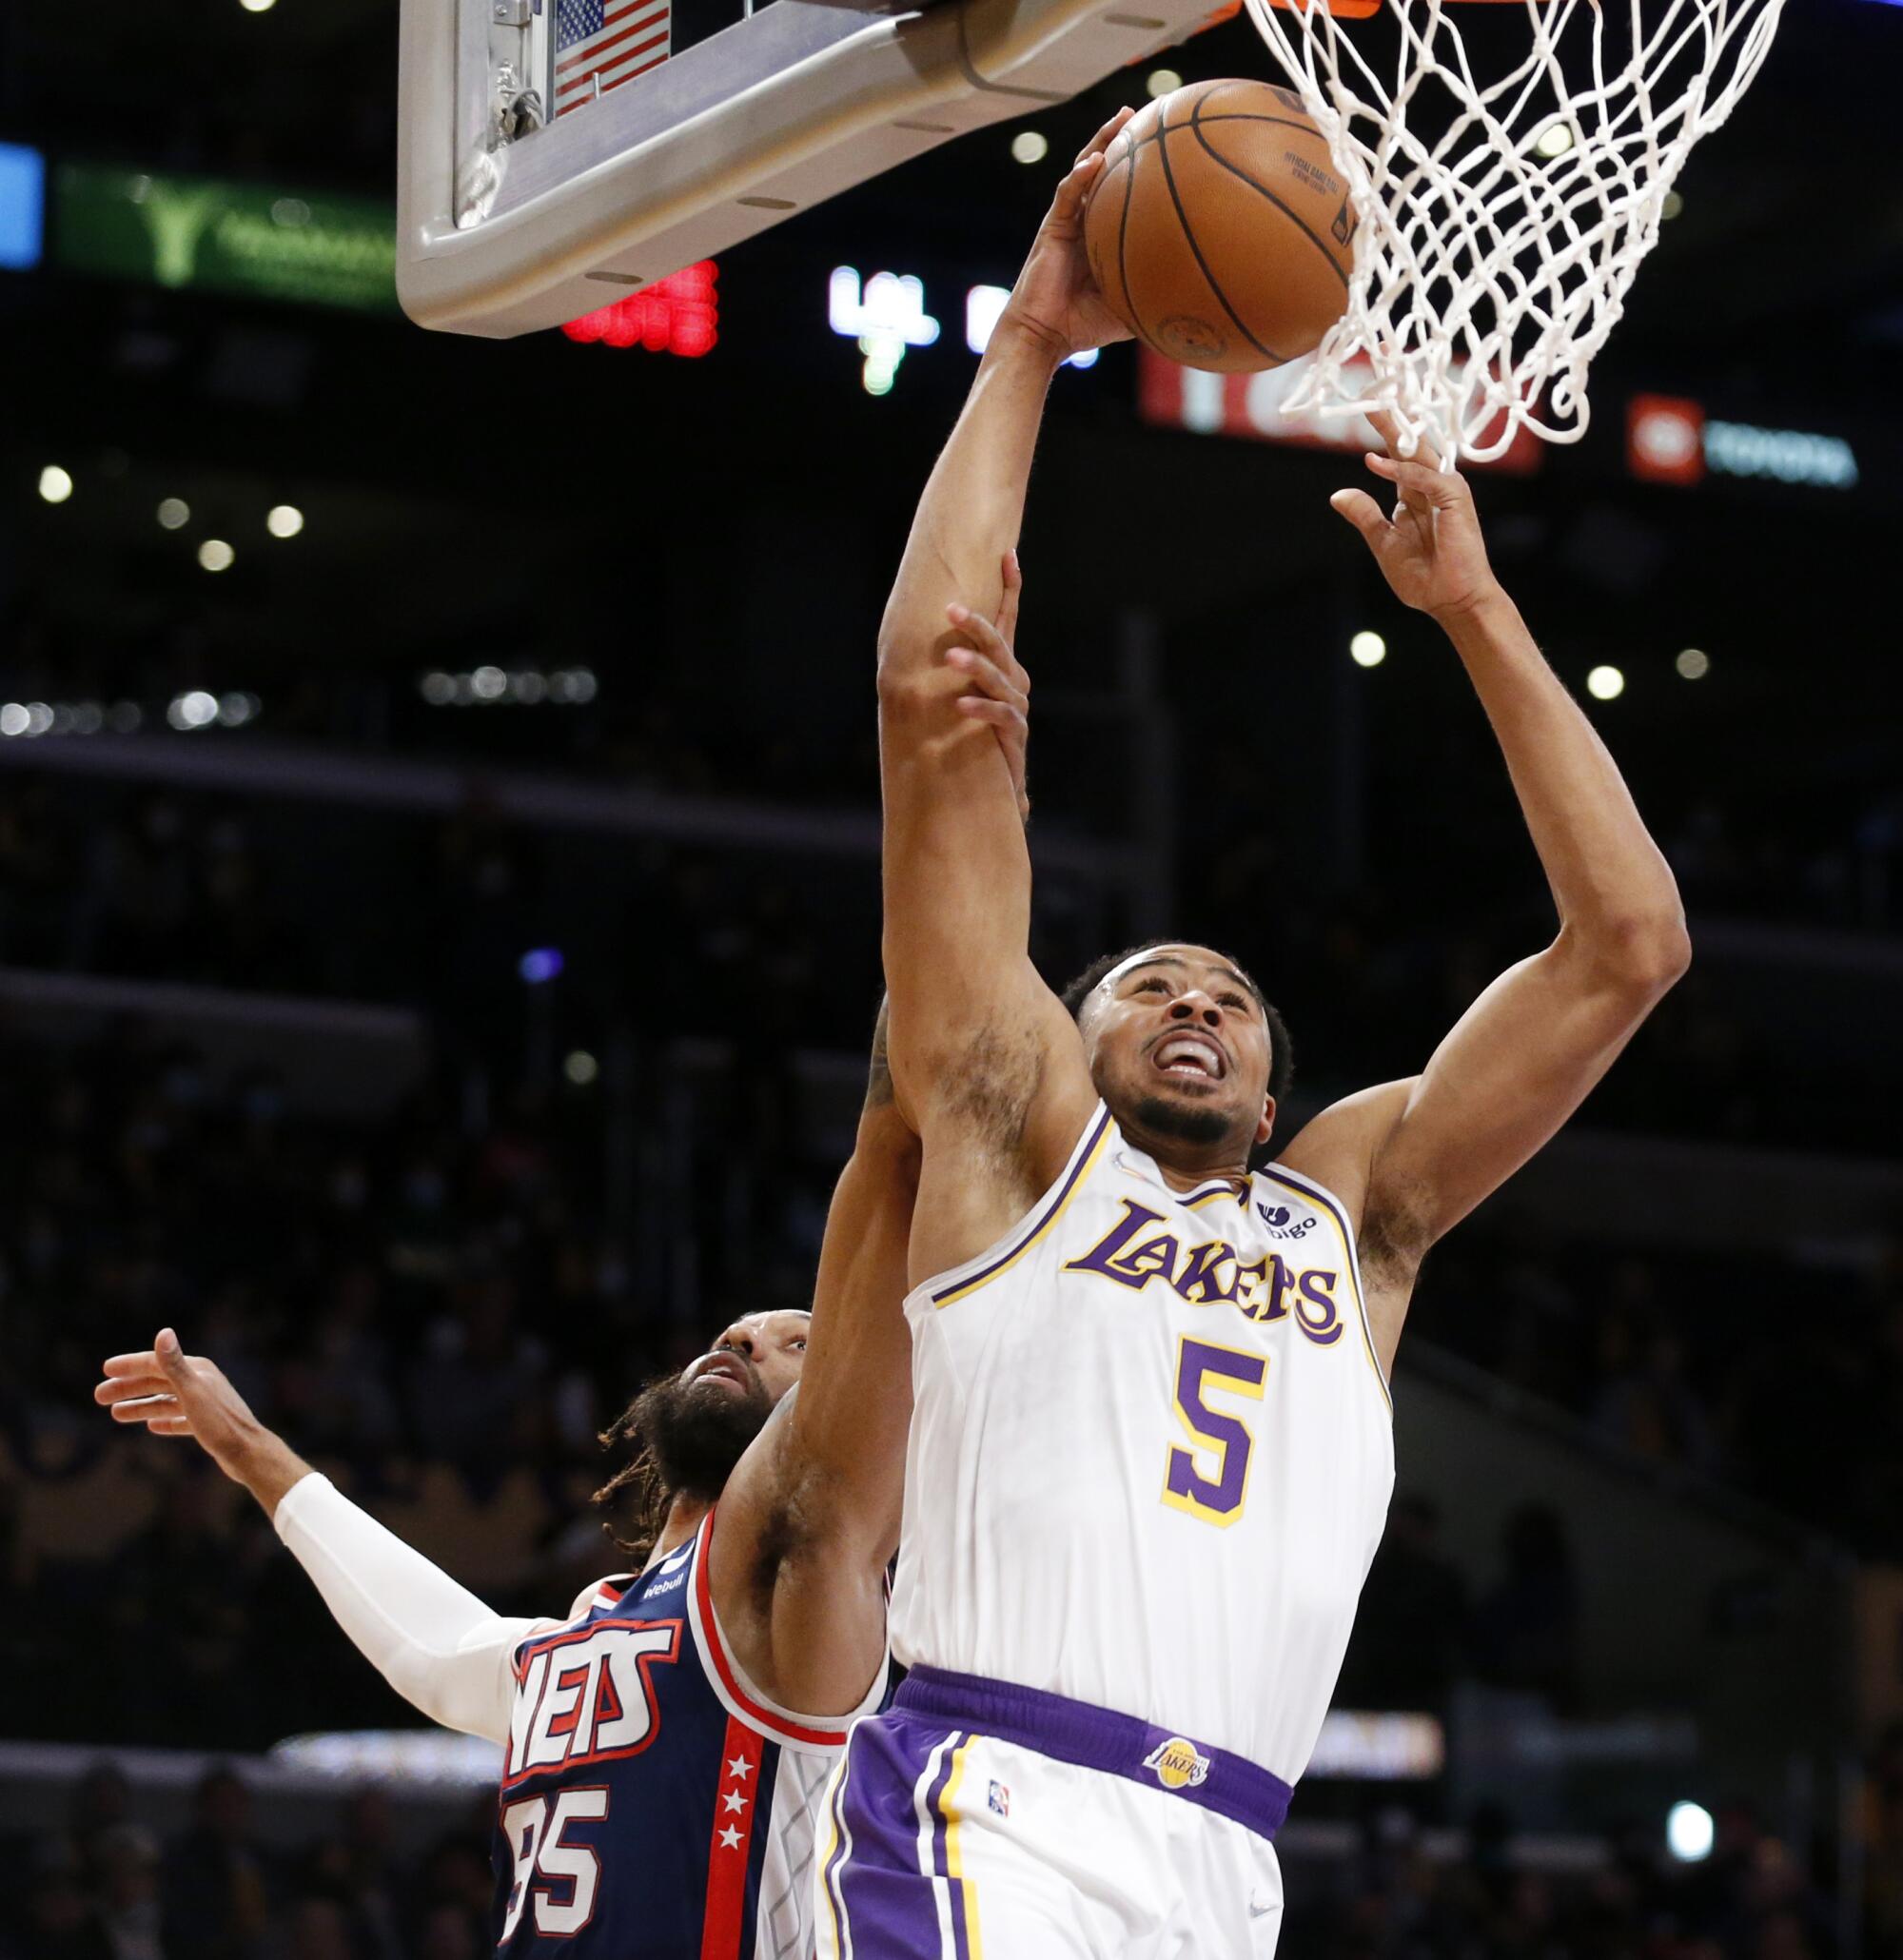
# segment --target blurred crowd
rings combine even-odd
[[[125,1775],[108,1758],[74,1786],[64,1815],[0,1840],[0,1960],[473,1960],[489,1950],[489,1799],[473,1800],[462,1819],[418,1827],[373,1786],[339,1803],[329,1824],[290,1846],[259,1831],[258,1799],[230,1766],[209,1766],[167,1835],[138,1820]],[[1651,1833],[1634,1832],[1571,1871],[1530,1866],[1502,1811],[1482,1806],[1456,1852],[1425,1833],[1404,1809],[1374,1816],[1345,1858],[1319,1858],[1294,1845],[1285,1862],[1289,1902],[1280,1950],[1290,1960],[1893,1960],[1903,1948],[1903,1730],[1882,1742],[1867,1770],[1861,1952],[1845,1952],[1831,1860],[1786,1842],[1741,1806],[1719,1813],[1711,1856],[1697,1864],[1674,1863]]]
[[[201,1778],[177,1833],[164,1835],[134,1817],[132,1793],[122,1772],[108,1758],[76,1785],[62,1827],[0,1840],[0,1960],[475,1960],[491,1951],[490,1800],[472,1802],[465,1824],[442,1832],[412,1854],[402,1848],[391,1803],[375,1786],[345,1801],[332,1829],[293,1849],[263,1837],[257,1827],[258,1799],[232,1767],[213,1764]]]
[[[0,964],[421,1006],[492,1049],[521,1017],[519,957],[538,944],[565,951],[571,1009],[598,1027],[638,1008],[641,969],[661,958],[689,978],[670,1005],[670,1026],[727,1037],[744,1029],[765,1069],[790,1046],[859,1046],[877,984],[874,865],[531,831],[500,821],[479,803],[446,818],[0,775]],[[1216,852],[1190,853],[1177,909],[1186,925],[1246,959],[1293,1027],[1302,1079],[1330,1090],[1415,1070],[1492,976],[1543,944],[1553,929],[1536,879],[1513,878],[1519,900],[1448,913],[1443,881],[1398,870],[1388,884],[1320,891],[1257,807],[1252,781],[1216,771],[1209,788]],[[1843,1042],[1824,1005],[1775,987],[1740,988],[1734,969],[1700,959],[1645,1026],[1579,1120],[1645,1134],[1885,1155],[1894,1142],[1862,1047]],[[1060,985],[1120,933],[1115,897],[1050,877],[1041,888],[1039,961]],[[1710,887],[1713,905],[1794,889],[1753,873],[1736,889]],[[1673,844],[1695,912],[1705,889],[1691,872],[1698,854]],[[1879,968],[1863,983],[1870,1015],[1880,1016],[1884,981]]]

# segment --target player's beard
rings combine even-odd
[[[1179,1102],[1150,1094],[1140,1099],[1132,1111],[1133,1125],[1144,1134],[1171,1139],[1206,1149],[1227,1141],[1236,1127],[1234,1120],[1214,1107]]]
[[[772,1402],[756,1371],[748,1363],[748,1392],[738,1396],[704,1380],[689,1383],[677,1375],[656,1381],[639,1393],[618,1429],[639,1440],[665,1492],[711,1502],[718,1500],[729,1476],[772,1412]]]

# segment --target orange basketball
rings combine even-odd
[[[1147,106],[1115,138],[1090,192],[1085,217],[1085,243],[1094,277],[1110,306],[1141,341],[1174,362],[1211,371],[1269,369],[1311,351],[1344,309],[1356,218],[1325,141],[1292,90],[1252,80],[1220,80],[1187,86]]]

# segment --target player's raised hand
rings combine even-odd
[[[1335,493],[1330,505],[1362,534],[1391,589],[1403,603],[1445,621],[1471,611],[1499,589],[1488,560],[1470,487],[1459,471],[1440,469],[1436,455],[1423,440],[1411,461],[1399,457],[1400,430],[1390,416],[1379,410],[1370,417],[1387,447],[1388,455],[1367,454],[1369,471],[1394,484],[1399,497],[1391,517],[1384,516],[1370,494],[1351,488]]]
[[[1014,549],[1004,556],[1001,606],[993,622],[958,604],[948,607],[948,617],[970,645],[952,644],[942,657],[969,679],[975,691],[959,696],[954,706],[961,715],[991,726],[1007,759],[1021,817],[1028,820],[1030,807],[1027,788],[1028,715],[1030,677],[1014,654],[1014,638],[1022,584],[1018,556]]]
[[[194,1439],[228,1477],[249,1488],[269,1512],[285,1491],[309,1470],[282,1441],[263,1425],[220,1368],[206,1358],[185,1355],[173,1330],[162,1329],[152,1349],[115,1356],[107,1361],[93,1398],[122,1425],[144,1424],[152,1435]]]
[[[1125,106],[1097,131],[1060,184],[998,323],[998,330],[1024,329],[1038,337],[1057,358],[1130,337],[1129,331],[1104,301],[1092,277],[1083,241],[1083,214],[1089,187],[1103,168],[1105,150],[1135,111]]]

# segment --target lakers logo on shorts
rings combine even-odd
[[[1180,1736],[1173,1737],[1159,1745],[1145,1758],[1144,1767],[1153,1771],[1162,1787],[1173,1791],[1198,1786],[1206,1781],[1211,1766],[1208,1758],[1197,1750],[1194,1744]]]

